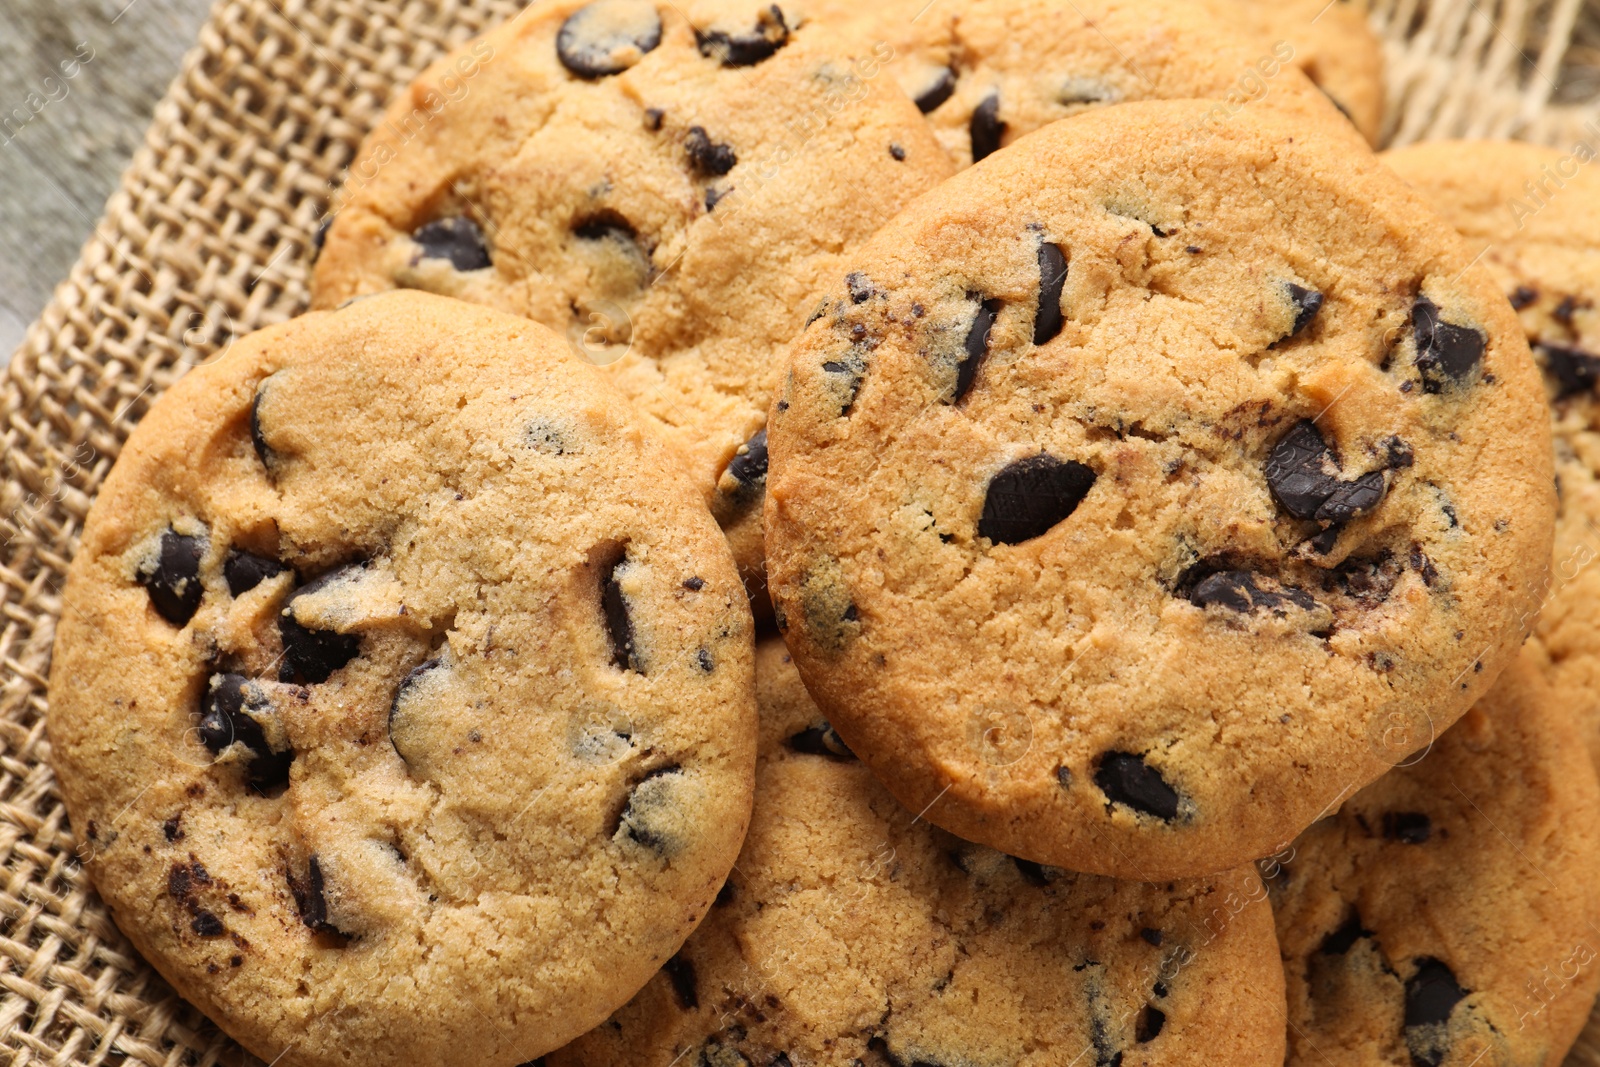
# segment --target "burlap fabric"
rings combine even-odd
[[[161,106],[145,141],[82,255],[10,364],[4,383],[5,482],[0,492],[0,654],[5,658],[0,697],[0,1052],[11,1064],[208,1064],[251,1061],[132,954],[87,883],[47,763],[45,682],[56,619],[70,608],[59,592],[89,502],[127,434],[160,392],[189,367],[222,354],[233,338],[303,310],[312,233],[360,139],[392,92],[445,49],[516,11],[515,0],[221,0]],[[1570,146],[1600,114],[1600,4],[1589,0],[1372,0],[1374,21],[1386,34],[1392,89],[1385,135],[1395,143],[1442,135],[1513,136]],[[1600,1026],[1590,1025],[1592,1039],[1568,1062],[1600,1067]]]

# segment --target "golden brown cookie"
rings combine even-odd
[[[1506,671],[1494,689],[1427,751],[1373,783],[1263,866],[1277,917],[1289,992],[1289,1067],[1516,1067],[1560,1063],[1582,1028],[1600,984],[1600,833],[1595,823],[1600,791],[1570,712],[1541,676],[1535,656],[1524,655]]]
[[[768,562],[774,604],[803,678],[840,734],[906,806],[959,835],[1038,862],[1145,880],[1213,872],[1270,853],[1302,831],[1343,788],[1368,782],[1466,711],[1516,652],[1543,575],[1554,506],[1543,389],[1514,314],[1458,236],[1372,156],[1337,152],[1252,113],[1186,132],[1207,103],[1141,102],[1100,110],[1045,128],[924,196],[863,249],[800,339],[769,429]]]
[[[1460,231],[1516,308],[1537,362],[1543,370],[1554,435],[1559,508],[1554,552],[1535,631],[1548,675],[1563,703],[1581,718],[1586,745],[1600,765],[1600,395],[1600,309],[1600,179],[1591,150],[1572,152],[1513,142],[1437,142],[1387,152],[1382,158],[1444,214]]]
[[[747,582],[757,587],[761,574],[760,504],[765,476],[761,434],[785,347],[847,253],[916,195],[946,176],[951,168],[915,107],[894,87],[873,50],[837,46],[784,5],[741,0],[700,0],[682,5],[644,0],[561,0],[538,5],[435,65],[398,98],[353,163],[313,278],[313,305],[330,308],[355,295],[403,287],[425,289],[524,315],[553,328],[606,371],[686,466],[728,532]]]
[[[315,313],[246,337],[166,392],[127,441],[92,510],[72,566],[54,649],[48,722],[54,767],[89,871],[122,931],[175,988],[264,1061],[283,1065],[426,1064],[514,1067],[585,1031],[622,1004],[674,953],[711,904],[741,844],[751,801],[755,743],[751,619],[728,548],[694,488],[601,376],[538,324],[438,297],[412,293],[377,296],[336,313]]]
[[[845,747],[807,695],[780,642],[769,640],[756,650],[762,748],[751,833],[729,882],[702,927],[652,982],[606,1023],[545,1060],[548,1067],[830,1067],[910,1065],[1111,1065],[1148,1067],[1201,1063],[1279,1067],[1283,1061],[1283,976],[1261,883],[1248,866],[1213,879],[1156,885],[1122,882],[1035,865],[955,838],[900,807]]]

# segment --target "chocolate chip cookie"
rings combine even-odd
[[[1395,769],[1348,800],[1336,815],[1318,823],[1263,867],[1276,912],[1289,988],[1289,1066],[1497,1067],[1559,1063],[1579,1033],[1600,987],[1600,835],[1594,822],[1600,791],[1569,711],[1545,682],[1533,657],[1524,655],[1506,671],[1498,685],[1413,765]]]
[[[1381,39],[1368,22],[1364,6],[1347,0],[1205,0],[1204,6],[1220,20],[1239,31],[1253,35],[1265,48],[1286,45],[1292,52],[1292,63],[1318,86],[1371,144],[1379,140],[1385,103],[1384,63]]]
[[[907,806],[955,833],[1037,862],[1144,880],[1218,871],[1272,852],[1295,836],[1342,790],[1363,786],[1405,755],[1387,740],[1405,734],[1418,745],[1465,713],[1511,659],[1543,574],[1555,507],[1542,386],[1513,313],[1460,238],[1372,156],[1335,152],[1262,114],[1240,114],[1188,139],[1205,102],[1139,102],[1089,113],[1039,131],[925,196],[864,247],[801,337],[769,427],[768,562],[775,608],[803,678],[840,735]]]
[[[91,512],[70,575],[54,651],[48,723],[55,769],[87,867],[123,932],[175,988],[264,1061],[308,1065],[423,1063],[513,1067],[603,1021],[671,957],[711,904],[741,844],[751,801],[756,733],[750,614],[727,546],[692,485],[627,414],[624,400],[542,326],[433,295],[375,296],[336,313],[316,313],[247,337],[163,395],[129,439]]]
[[[607,372],[691,471],[729,535],[747,580],[760,581],[760,508],[765,476],[762,430],[786,344],[837,271],[841,257],[918,194],[948,175],[950,166],[914,105],[894,87],[871,48],[836,47],[785,3],[702,0],[684,5],[641,0],[565,0],[538,5],[433,67],[403,94],[354,161],[313,278],[313,305],[330,308],[356,295],[401,287],[421,288],[522,314],[552,327]]]
[[[849,0],[807,0],[811,12],[850,41],[869,42],[892,59],[886,67],[924,112],[951,158],[960,166],[969,165],[1041,126],[1098,107],[1131,100],[1203,98],[1213,100],[1216,118],[1259,107],[1285,111],[1302,124],[1302,136],[1352,137],[1339,113],[1294,66],[1295,50],[1272,39],[1226,25],[1189,0],[898,0],[866,6]]]
[[[1600,394],[1600,202],[1600,173],[1594,170],[1593,155],[1509,142],[1437,142],[1387,152],[1383,159],[1428,199],[1462,232],[1516,309],[1545,380],[1554,434],[1559,505],[1554,553],[1535,630],[1550,681],[1583,722],[1585,741],[1600,766]]]
[[[545,1060],[547,1067],[667,1067],[672,1063],[734,1067],[780,1065],[1143,1064],[1220,1063],[1280,1067],[1284,1053],[1282,972],[1260,881],[1248,866],[1215,879],[1151,885],[1110,880],[1039,865],[959,840],[904,809],[876,782],[810,701],[780,643],[768,640],[756,650],[762,740],[756,809],[740,861],[704,924],[648,986],[609,1021]]]

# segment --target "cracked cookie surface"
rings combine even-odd
[[[755,454],[785,348],[845,254],[913,198],[949,174],[950,165],[915,107],[882,75],[880,55],[832,41],[789,3],[701,0],[682,5],[644,0],[565,0],[536,6],[432,67],[393,106],[353,163],[313,276],[313,306],[330,308],[355,295],[402,287],[429,290],[524,315],[551,327],[608,374],[686,465],[726,531],[751,586],[760,584],[762,464],[735,462]]]
[[[883,66],[925,114],[945,149],[958,166],[967,166],[1045,124],[1111,104],[1137,100],[1209,99],[1218,118],[1261,106],[1282,111],[1303,123],[1301,135],[1357,141],[1334,106],[1293,65],[1297,52],[1251,24],[1226,23],[1190,0],[1085,0],[1067,4],[1043,0],[899,0],[867,6],[847,0],[807,0],[809,11],[846,40],[872,46],[889,57]]]
[[[750,809],[755,738],[751,617],[727,546],[690,482],[672,473],[662,445],[630,423],[619,395],[539,325],[432,295],[383,295],[253,334],[176,384],[139,424],[106,480],[72,566],[54,652],[48,724],[56,773],[89,871],[120,927],[175,988],[266,1062],[342,1065],[354,1048],[370,1063],[520,1064],[603,1020],[670,958],[710,905],[737,852]]]
[[[1242,114],[1189,141],[1182,134],[1204,103],[1147,101],[1089,113],[1044,129],[923,198],[865,248],[801,337],[769,426],[768,562],[775,607],[803,677],[837,730],[906,806],[960,835],[1039,862],[1145,880],[1222,870],[1281,848],[1342,790],[1369,782],[1405,755],[1388,720],[1399,714],[1418,738],[1448,727],[1488,688],[1518,646],[1543,573],[1554,506],[1542,388],[1514,314],[1457,236],[1375,160],[1302,143],[1293,127]]]
[[[1593,821],[1600,794],[1569,709],[1543,679],[1531,648],[1501,676],[1500,683],[1425,753],[1368,786],[1262,866],[1277,919],[1289,994],[1289,1066],[1372,1067],[1506,1067],[1560,1063],[1582,1028],[1600,985],[1600,836]]]
[[[545,1060],[547,1067],[667,1067],[672,1063],[729,1067],[849,1067],[1116,1064],[1126,1067],[1208,1062],[1279,1067],[1284,1057],[1282,972],[1260,881],[1249,866],[1209,880],[1147,885],[1076,874],[1024,861],[959,840],[900,807],[840,740],[806,693],[780,642],[768,639],[756,648],[761,739],[756,810],[740,861],[704,924],[654,980],[606,1023]]]
[[[1554,437],[1558,507],[1555,543],[1542,608],[1534,629],[1546,673],[1564,703],[1582,720],[1585,744],[1600,767],[1600,179],[1591,156],[1515,142],[1436,142],[1390,151],[1381,158],[1424,196],[1462,233],[1516,310],[1543,375]]]

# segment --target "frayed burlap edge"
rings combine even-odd
[[[443,50],[516,11],[512,0],[221,0],[80,258],[16,354],[4,378],[5,481],[0,491],[0,657],[0,857],[0,1051],[11,1064],[209,1064],[253,1062],[167,987],[125,944],[77,864],[71,835],[45,759],[45,681],[64,573],[89,503],[127,434],[157,395],[188,367],[222,353],[232,339],[304,309],[311,239],[335,182],[389,95]],[[1600,66],[1600,18],[1580,15],[1582,1],[1372,0],[1373,22],[1385,33],[1391,93],[1384,135],[1394,143],[1447,136],[1513,136],[1563,146],[1594,135],[1595,101],[1552,103],[1574,80],[1573,56]],[[1600,1067],[1600,1025],[1568,1062]]]

